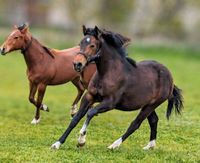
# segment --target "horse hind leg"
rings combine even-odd
[[[153,149],[156,145],[157,128],[158,121],[158,117],[155,111],[154,111],[147,117],[150,127],[150,131],[151,129],[150,134],[150,142],[142,149],[146,150]]]
[[[148,117],[160,103],[159,104],[149,105],[146,106],[141,109],[141,110],[135,119],[130,125],[126,132],[118,139],[112,144],[107,148],[111,149],[114,149],[119,147],[122,143],[124,141],[134,132],[139,128],[144,119]]]
[[[84,92],[84,88],[80,81],[79,77],[78,79],[77,79],[71,82],[76,86],[76,87],[78,91],[78,93],[72,105],[71,112],[70,113],[72,117],[77,113],[78,109],[77,103],[78,103],[82,96]]]
[[[36,103],[36,113],[34,118],[31,123],[32,124],[38,124],[40,121],[40,110],[49,111],[48,107],[44,104],[42,104],[42,101],[45,93],[46,87],[46,85],[42,84],[41,83],[38,87],[38,95]]]

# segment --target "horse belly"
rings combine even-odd
[[[124,89],[126,90],[123,94],[121,98],[118,103],[117,108],[121,109],[119,110],[123,110],[127,111],[136,110],[148,104],[150,104],[154,101],[154,97],[156,96],[158,90],[154,82],[152,82],[152,84],[148,82],[143,83],[142,85],[136,82],[129,85],[128,84],[128,88]]]
[[[143,101],[139,99],[137,100],[133,98],[131,99],[123,99],[116,105],[116,109],[119,110],[128,111],[137,110],[139,109],[147,103],[149,102],[145,101],[147,100]]]
[[[73,67],[72,61],[73,57],[74,56],[70,56],[66,57],[62,56],[61,58],[61,55],[59,59],[58,57],[55,63],[55,65],[56,69],[55,74],[51,82],[51,85],[63,84],[70,81],[74,80],[75,78],[79,76],[79,73],[74,70]]]

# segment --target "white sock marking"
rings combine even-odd
[[[111,149],[114,149],[120,146],[122,142],[122,138],[121,137],[118,139],[112,144],[107,148]]]
[[[151,141],[142,149],[146,150],[153,149],[156,145],[156,141],[154,140]]]
[[[34,118],[31,122],[31,124],[34,124],[35,125],[39,123],[40,122],[40,118],[38,119]]]
[[[54,143],[51,147],[51,149],[59,149],[61,145],[62,144],[58,141]]]
[[[86,123],[84,123],[80,131],[80,135],[81,133],[83,136],[84,132],[86,132],[87,127]]]
[[[81,144],[85,144],[86,140],[86,134],[84,135],[80,134],[79,138],[78,139],[78,143]]]
[[[44,104],[42,104],[42,107],[44,111],[47,111],[48,110],[48,106]]]

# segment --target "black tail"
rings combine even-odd
[[[173,95],[169,100],[168,98],[168,104],[166,116],[169,121],[169,118],[173,109],[174,107],[175,109],[175,113],[177,114],[181,114],[181,112],[183,108],[183,97],[181,93],[182,92],[181,89],[180,89],[176,86],[174,84]]]

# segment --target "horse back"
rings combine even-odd
[[[53,53],[55,55],[68,55],[72,54],[73,55],[78,54],[76,53],[80,51],[80,47],[78,46],[76,46],[71,48],[60,50],[56,49],[52,49],[50,50],[52,54]]]

